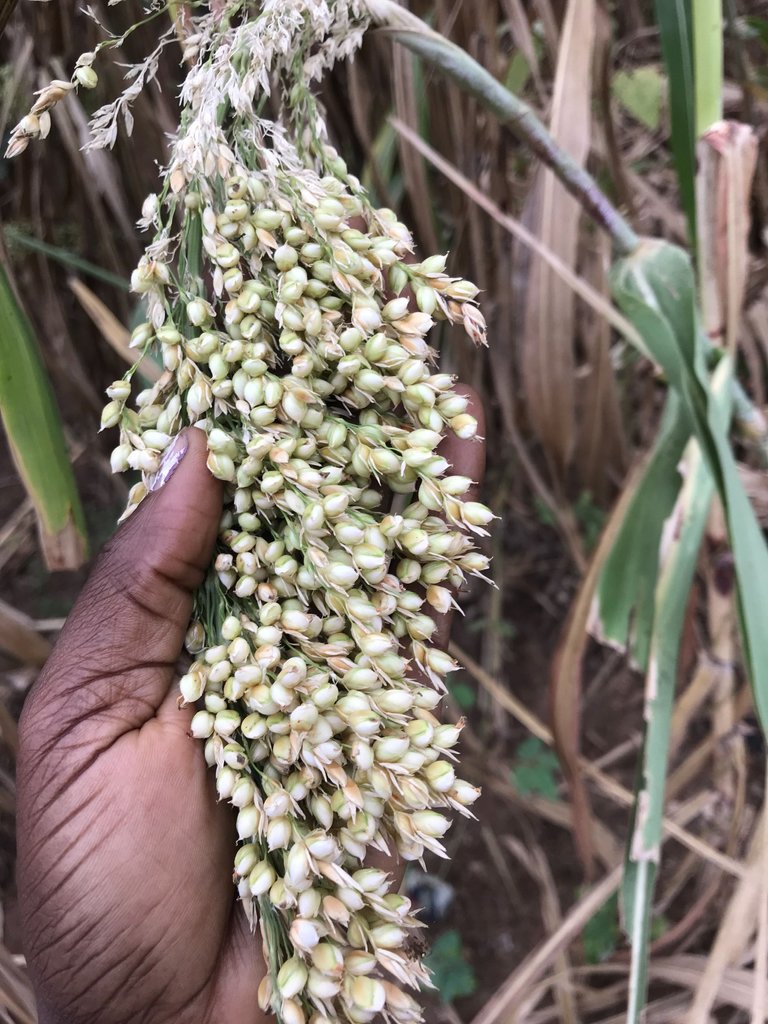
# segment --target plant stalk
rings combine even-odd
[[[723,25],[721,0],[692,0],[695,95],[695,134],[698,139],[714,124],[721,120],[723,115],[722,98],[723,74]]]
[[[602,191],[593,177],[562,150],[530,107],[508,90],[466,52],[429,28],[427,24],[405,10],[393,0],[369,0],[369,8],[374,19],[388,29],[395,40],[438,68],[468,92],[476,97],[516,134],[541,161],[554,172],[565,187],[580,203],[589,215],[607,231],[620,255],[629,255],[639,245],[639,238],[627,222]]]

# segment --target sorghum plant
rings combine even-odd
[[[216,559],[199,594],[187,644],[194,661],[180,680],[181,700],[198,705],[191,727],[216,775],[217,794],[237,807],[234,878],[247,912],[260,925],[269,969],[260,997],[286,1023],[370,1020],[379,1012],[402,1024],[420,1020],[419,1004],[401,989],[428,980],[407,939],[419,923],[385,871],[365,865],[370,848],[418,861],[427,850],[444,857],[445,808],[468,814],[478,790],[456,776],[453,751],[462,725],[442,724],[434,714],[453,661],[431,642],[435,613],[447,613],[466,574],[482,575],[488,563],[471,540],[493,517],[484,505],[463,499],[472,481],[456,475],[437,449],[447,432],[472,439],[477,426],[448,374],[436,372],[426,336],[436,319],[462,324],[474,342],[485,342],[473,284],[446,275],[443,255],[412,263],[412,236],[391,210],[375,208],[329,142],[311,83],[337,60],[355,52],[369,21],[364,0],[269,0],[261,5],[233,0],[208,7],[188,4],[144,64],[131,70],[128,90],[93,119],[93,145],[110,145],[121,117],[130,130],[130,103],[156,72],[159,54],[183,28],[188,69],[182,89],[180,122],[158,194],[146,199],[140,223],[152,236],[131,283],[146,305],[146,320],[131,337],[138,356],[156,352],[166,370],[153,388],[134,393],[134,368],[111,386],[101,425],[121,431],[111,460],[114,471],[140,471],[125,514],[137,508],[175,435],[189,424],[207,433],[210,471],[227,485]],[[73,89],[94,87],[96,52],[82,55],[72,79],[46,87],[12,136],[11,154],[50,130],[49,109]],[[261,117],[265,96],[277,88],[283,110],[277,122]],[[152,3],[147,20],[163,12]]]

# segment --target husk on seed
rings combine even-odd
[[[140,224],[154,235],[131,280],[148,313],[130,341],[140,358],[154,352],[165,371],[153,387],[135,394],[132,370],[110,386],[101,425],[120,429],[111,467],[143,474],[130,492],[127,515],[142,501],[172,437],[189,424],[207,433],[209,471],[225,482],[226,498],[214,563],[198,597],[186,644],[194,660],[180,681],[181,701],[198,706],[190,725],[215,773],[217,794],[237,809],[234,880],[246,910],[261,928],[269,971],[259,998],[287,1024],[370,1021],[378,1012],[401,1024],[421,1020],[419,1004],[399,987],[425,984],[428,974],[408,949],[408,934],[419,926],[407,898],[393,891],[390,874],[364,865],[370,849],[418,861],[427,850],[444,857],[445,810],[467,814],[479,791],[456,775],[454,762],[461,726],[441,723],[435,712],[453,659],[431,644],[435,614],[445,614],[466,574],[483,575],[488,559],[473,544],[493,517],[485,505],[464,499],[472,481],[452,473],[438,446],[448,432],[470,440],[478,427],[449,375],[435,371],[426,337],[437,320],[461,324],[474,342],[486,340],[473,284],[447,276],[442,255],[413,263],[411,234],[390,210],[375,208],[325,137],[321,115],[307,83],[357,47],[368,22],[365,3],[269,1],[234,24],[207,14],[194,18],[184,54],[192,63],[182,90],[182,121],[159,192],[144,203]],[[10,151],[19,152],[48,126],[40,120],[74,87],[95,87],[94,54],[85,54],[70,81],[52,83],[11,137]],[[285,104],[283,123],[266,122],[254,113],[254,97],[271,89],[270,72],[280,73]],[[127,110],[125,96],[96,115],[96,142],[110,144],[117,114]],[[157,49],[134,77],[146,81],[167,37],[161,35]]]

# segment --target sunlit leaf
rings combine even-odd
[[[85,560],[87,549],[85,525],[57,407],[32,328],[13,291],[4,267],[0,266],[0,414],[14,461],[36,512],[43,554],[49,569],[69,569],[78,567]]]

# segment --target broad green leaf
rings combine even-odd
[[[678,179],[682,204],[687,217],[691,242],[695,245],[696,231],[695,183],[695,144],[694,111],[695,105],[691,0],[655,0],[656,16],[660,31],[662,51],[668,77],[671,126],[671,146]]]
[[[632,963],[630,977],[630,995],[627,1019],[632,1024],[639,1019],[645,1000],[653,889],[659,861],[670,727],[676,682],[678,658],[686,607],[714,490],[713,480],[697,442],[692,440],[687,446],[684,458],[686,476],[678,501],[664,529],[666,551],[662,553],[662,565],[655,593],[654,622],[646,676],[645,717],[646,724],[641,762],[641,775],[637,791],[622,889],[622,904],[625,929],[632,943]]]
[[[13,458],[36,512],[43,553],[48,566],[51,570],[76,568],[85,560],[87,549],[85,524],[56,404],[31,325],[16,299],[4,267],[0,266],[0,414]]]
[[[678,466],[683,449],[691,433],[690,425],[681,411],[681,404],[675,393],[670,393],[660,428],[643,474],[602,572],[598,586],[596,608],[599,633],[603,641],[628,652],[632,663],[644,672],[647,666],[654,612],[654,597],[659,569],[659,555],[663,525],[674,505],[681,483]],[[632,587],[627,586],[627,579],[632,579]]]
[[[768,606],[768,551],[753,510],[741,484],[728,435],[732,402],[732,361],[723,355],[710,381],[705,356],[709,346],[696,314],[694,278],[690,260],[681,250],[662,242],[644,242],[634,255],[620,261],[614,269],[613,286],[617,302],[638,329],[681,404],[681,411],[695,438],[686,450],[688,468],[685,483],[669,528],[664,531],[666,547],[656,590],[646,686],[646,733],[623,891],[625,920],[633,950],[628,1020],[638,1021],[644,1004],[651,921],[650,910],[659,853],[668,742],[677,660],[685,607],[711,499],[716,490],[724,509],[734,559],[743,649],[758,712],[764,728],[768,719],[768,633],[765,629],[765,610]]]
[[[647,347],[664,371],[671,387],[678,393],[712,475],[725,512],[734,559],[743,647],[756,707],[764,729],[768,726],[768,631],[765,627],[765,610],[768,606],[768,549],[752,507],[742,485],[726,427],[709,390],[705,354],[709,346],[698,321],[695,303],[695,283],[689,256],[669,243],[644,241],[633,256],[620,260],[614,269],[612,282],[617,302],[642,335]],[[722,372],[732,387],[732,362],[727,356],[721,356]]]
[[[650,65],[629,71],[620,71],[615,74],[612,83],[613,94],[626,111],[642,124],[652,131],[656,131],[659,127],[666,94],[666,82],[657,67]]]

